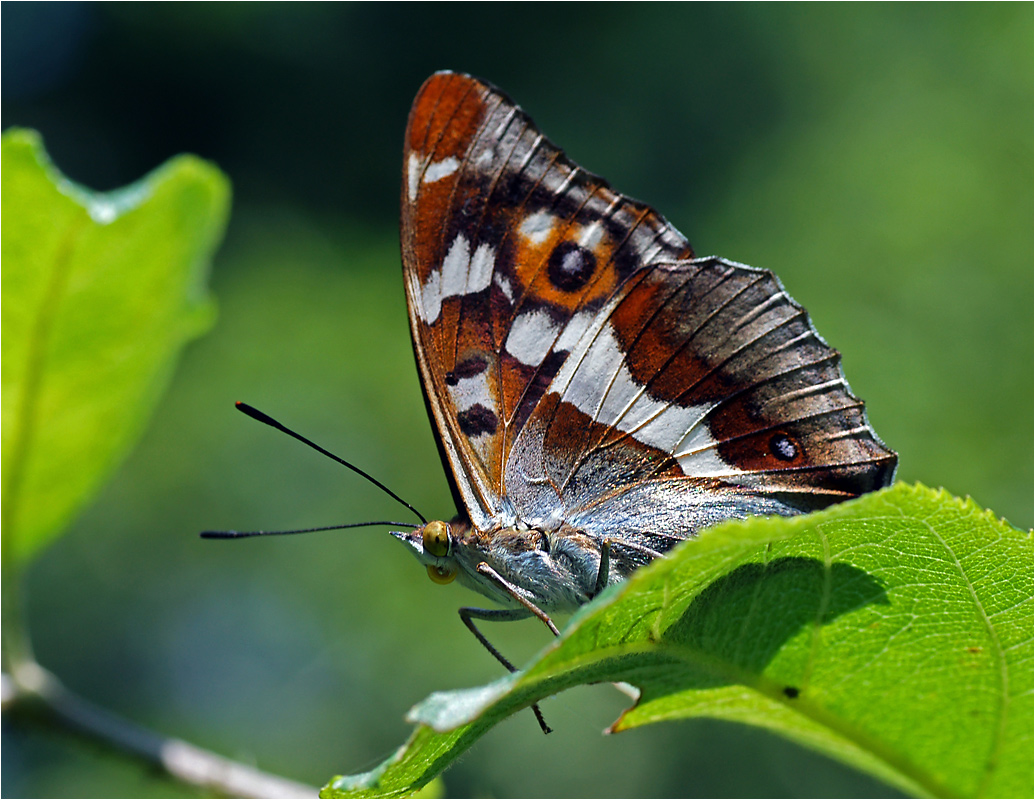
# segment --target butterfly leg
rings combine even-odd
[[[609,556],[612,543],[612,539],[604,539],[601,544],[600,549],[600,559],[598,572],[592,597],[595,598],[606,588],[609,575]]]
[[[512,621],[522,619],[529,616],[528,612],[520,609],[502,609],[494,610],[471,607],[463,607],[459,609],[459,614],[463,622],[485,648],[510,672],[517,672],[516,667],[493,646],[474,624],[474,619],[479,619],[493,621]]]
[[[601,544],[600,551],[600,563],[593,593],[591,599],[595,599],[606,587],[609,574],[609,555],[613,543],[613,539],[604,539]],[[626,682],[612,682],[617,689],[636,701],[640,699],[640,690]]]
[[[555,636],[559,636],[559,631],[549,616],[521,594],[517,588],[503,577],[485,562],[480,562],[477,567],[478,572],[488,577],[495,582],[526,609],[528,613],[532,614],[541,620]]]
[[[510,621],[522,619],[528,617],[531,613],[523,609],[503,609],[493,610],[470,607],[463,607],[459,609],[459,614],[463,622],[483,646],[510,672],[517,672],[516,667],[493,646],[475,625],[474,619],[480,619],[492,621]],[[552,729],[546,724],[538,704],[533,704],[531,708],[544,734],[550,733]]]

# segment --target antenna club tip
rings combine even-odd
[[[222,531],[204,530],[198,535],[203,539],[221,539],[238,538],[242,535],[237,531],[232,530]]]
[[[295,434],[287,430],[272,418],[250,405],[242,401],[236,401],[235,408],[246,415],[263,423],[279,429],[284,430],[294,436]]]
[[[235,407],[250,417],[285,433],[353,471],[372,483],[394,499],[406,507],[426,524],[427,520],[415,508],[389,489],[385,485],[354,465],[337,456],[294,431],[286,427],[265,413],[241,401],[236,401]]]

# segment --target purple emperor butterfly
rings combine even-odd
[[[695,258],[687,240],[652,208],[624,196],[568,159],[507,96],[471,76],[446,72],[429,77],[412,104],[404,146],[401,240],[410,324],[425,395],[460,513],[449,524],[439,521],[399,534],[438,583],[455,579],[504,606],[506,611],[466,610],[465,618],[513,619],[575,608],[708,525],[753,514],[797,515],[889,485],[898,457],[879,440],[843,376],[839,354],[827,345],[773,274],[715,257]]]
[[[515,669],[485,638],[473,621],[537,617],[558,633],[548,614],[573,610],[709,525],[754,514],[795,515],[890,485],[898,457],[879,440],[842,374],[839,353],[827,345],[773,273],[715,257],[695,258],[688,241],[656,211],[615,191],[607,182],[577,166],[539,132],[529,117],[498,89],[470,76],[442,71],[427,80],[414,100],[405,135],[401,199],[401,248],[410,325],[425,398],[459,513],[452,521],[430,521],[411,531],[394,531],[440,584],[456,580],[501,605],[499,609],[462,608],[459,615],[483,645],[509,670]]]

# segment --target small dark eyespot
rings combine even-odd
[[[573,241],[563,241],[552,252],[548,261],[547,272],[550,281],[555,287],[564,291],[575,291],[582,288],[588,281],[596,269],[596,257],[592,252],[581,247]]]
[[[800,691],[798,688],[791,686],[786,686],[783,690],[783,694],[790,699],[795,699],[800,695]]]
[[[777,433],[771,437],[769,444],[770,450],[773,456],[782,461],[792,461],[798,456],[798,449],[795,443],[784,433]]]

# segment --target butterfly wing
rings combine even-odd
[[[843,377],[839,355],[824,342],[772,273],[714,258],[693,260],[688,242],[655,211],[614,191],[605,181],[579,168],[539,133],[529,118],[494,87],[464,75],[439,73],[428,80],[413,103],[406,135],[402,205],[402,250],[411,329],[428,404],[463,505],[478,529],[519,521],[548,530],[569,527],[625,542],[616,551],[617,565],[629,569],[711,523],[755,513],[798,513],[884,486],[891,482],[898,457],[881,443]]]
[[[705,526],[728,518],[760,513],[798,514],[890,484],[898,457],[880,441],[866,419],[863,403],[852,394],[841,369],[839,353],[827,345],[772,273],[716,258],[651,263],[631,277],[601,310],[552,381],[513,448],[506,476],[506,491],[532,524],[555,526],[558,520],[598,537],[618,537],[635,547],[625,553],[634,563],[642,562],[644,550],[661,552]]]
[[[578,167],[540,133],[524,112],[498,90],[476,79],[455,73],[438,73],[425,82],[412,107],[406,132],[401,207],[401,238],[408,309],[417,360],[428,405],[461,500],[477,528],[487,529],[494,520],[511,520],[515,512],[506,496],[503,470],[517,436],[566,361],[573,346],[624,281],[649,261],[693,257],[686,239],[653,210],[614,191],[606,182]]]

